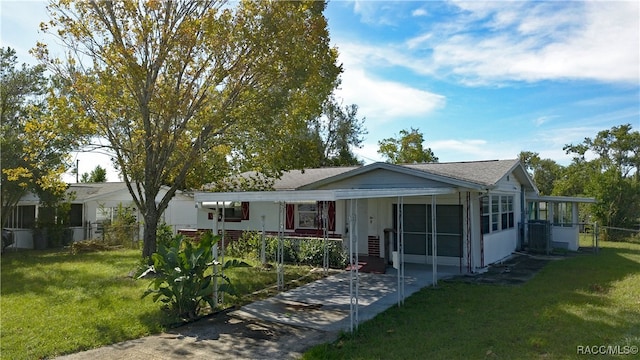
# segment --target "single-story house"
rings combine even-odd
[[[103,224],[113,220],[117,215],[118,207],[131,208],[136,219],[143,220],[124,182],[105,182],[103,183],[80,183],[70,184],[67,190],[70,199],[70,211],[68,223],[70,231],[71,241],[100,238],[103,230]],[[39,199],[36,195],[29,193],[20,200],[4,228],[9,228],[14,232],[15,242],[13,247],[22,248],[38,248],[42,246],[34,242],[34,232],[40,213],[44,211]],[[178,191],[163,214],[162,220],[169,225],[176,231],[180,229],[196,228],[197,211],[194,206],[193,195],[180,192]],[[138,237],[142,238],[142,226],[138,226]],[[159,198],[166,193],[166,189],[162,189]]]
[[[355,236],[358,240],[357,254],[383,258],[392,264],[402,243],[405,263],[432,264],[435,250],[437,264],[459,266],[461,272],[474,272],[510,256],[528,245],[530,234],[527,225],[530,220],[548,220],[549,229],[546,241],[571,250],[578,249],[577,203],[596,201],[593,199],[562,197],[542,197],[520,160],[501,160],[395,165],[386,163],[375,163],[363,166],[322,168],[290,171],[274,181],[272,191],[260,191],[195,192],[198,229],[211,229],[219,233],[224,229],[225,237],[236,238],[244,231],[264,231],[271,234],[282,233],[287,237],[324,237],[343,239],[346,248],[349,238]],[[256,174],[244,173],[245,178]]]

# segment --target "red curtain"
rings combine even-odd
[[[241,220],[249,220],[249,202],[242,202],[241,204],[242,216]]]
[[[286,220],[285,225],[286,229],[291,230],[295,229],[295,205],[293,204],[286,204]]]

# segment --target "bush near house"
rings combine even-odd
[[[324,248],[323,239],[309,238],[283,238],[284,263],[299,264],[319,267],[323,266]],[[262,241],[261,234],[257,232],[252,232],[248,231],[243,233],[239,239],[230,243],[225,250],[226,254],[230,256],[260,260]],[[334,268],[344,268],[348,261],[348,257],[343,248],[341,241],[332,240],[328,240],[329,267]],[[275,262],[276,258],[278,242],[278,237],[266,236],[265,243],[265,255],[267,262]]]

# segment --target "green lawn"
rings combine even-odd
[[[160,303],[153,303],[151,297],[140,299],[149,284],[148,280],[133,280],[127,275],[140,263],[140,250],[119,250],[72,255],[66,251],[32,251],[3,254],[1,260],[0,321],[0,354],[3,359],[35,359],[75,352],[159,332],[175,321],[160,310]],[[275,271],[261,271],[256,268],[240,268],[231,270],[228,274],[242,295],[224,297],[227,304],[250,301],[254,296],[246,295],[277,283]],[[284,281],[291,281],[309,273],[309,267],[287,267]]]
[[[427,288],[408,298],[403,307],[390,309],[368,322],[362,324],[355,335],[344,334],[337,342],[316,347],[305,354],[304,359],[565,359],[579,359],[590,358],[578,353],[578,347],[609,346],[620,346],[621,351],[629,351],[640,346],[640,244],[601,242],[600,255],[579,255],[560,261],[552,261],[531,281],[521,286],[506,286],[471,284],[453,281],[441,282],[437,289]],[[637,354],[621,358],[636,358]]]

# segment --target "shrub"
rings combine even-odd
[[[232,242],[225,247],[225,255],[241,258],[260,260],[261,240],[261,234],[257,232],[253,231],[244,231],[238,240]]]
[[[136,218],[134,208],[130,207],[126,207],[119,203],[113,222],[104,224],[104,229],[103,238],[106,243],[110,245],[121,245],[128,248],[136,248],[139,240],[139,225]]]
[[[216,305],[212,295],[214,290],[214,278],[219,278],[224,281],[218,288],[218,292],[233,293],[229,278],[219,273],[213,273],[212,266],[220,264],[212,260],[212,245],[219,240],[219,236],[214,236],[209,232],[203,235],[198,242],[193,242],[180,235],[173,236],[167,245],[163,242],[159,243],[157,252],[152,255],[153,265],[139,277],[142,277],[151,272],[156,274],[152,281],[148,290],[144,292],[143,297],[154,294],[153,298],[154,302],[160,301],[165,304],[164,309],[185,321],[197,319],[204,306],[208,305],[213,309]],[[223,270],[238,267],[249,267],[246,263],[235,260],[230,260],[221,266]]]
[[[284,262],[292,264],[302,264],[314,266],[323,266],[323,261],[324,251],[322,239],[293,238],[283,238]],[[231,243],[225,248],[225,254],[229,256],[255,260],[260,260],[261,244],[261,233],[253,231],[245,231],[238,240]],[[341,241],[328,240],[329,256],[329,266],[335,268],[343,268],[347,263],[348,256],[343,250]],[[278,238],[273,236],[266,236],[265,257],[268,262],[277,262],[276,258],[278,242]]]
[[[79,253],[86,252],[103,251],[116,249],[117,247],[108,244],[103,241],[99,240],[84,240],[82,241],[73,242],[70,249],[71,253],[75,255]]]

